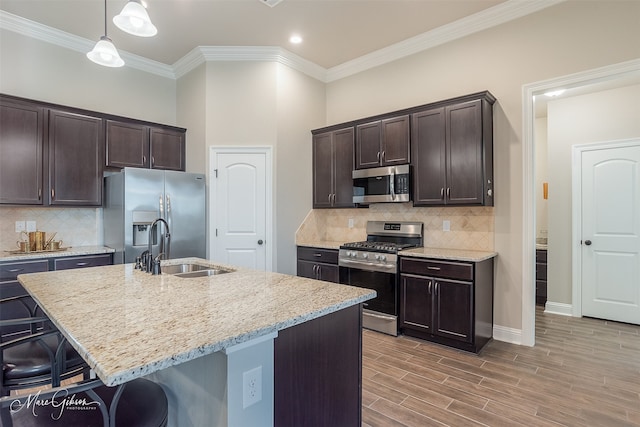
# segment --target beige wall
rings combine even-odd
[[[640,28],[636,19],[640,14],[640,2],[583,1],[568,1],[536,13],[374,69],[328,84],[327,89],[327,115],[329,124],[488,89],[499,99],[494,107],[495,249],[497,253],[494,321],[496,325],[517,329],[522,328],[522,182],[522,89],[523,85],[594,68],[640,58],[640,43],[631,42],[640,38]]]
[[[206,143],[206,66],[203,64],[178,80],[177,85],[176,107],[177,111],[177,121],[180,126],[187,129],[186,160],[186,172],[205,173],[207,169]]]
[[[171,125],[176,125],[176,84],[175,80],[154,75],[127,67],[114,69],[97,65],[88,60],[84,54],[4,30],[0,30],[0,92],[7,94],[69,106]]]
[[[535,142],[535,184],[536,206],[536,230],[535,237],[544,239],[548,237],[548,199],[544,199],[543,194],[543,183],[548,183],[547,134],[547,117],[536,118],[534,126]]]
[[[488,89],[499,99],[494,107],[495,249],[499,254],[496,266],[495,324],[510,328],[521,329],[522,275],[522,86],[529,83],[640,58],[640,29],[637,18],[640,14],[640,1],[568,1],[528,16],[326,85],[326,99],[323,85],[298,76],[297,94],[277,84],[290,73],[280,73],[276,63],[208,63],[204,72],[205,116],[197,111],[203,101],[198,94],[198,76],[179,90],[186,98],[177,98],[175,81],[127,68],[113,70],[94,65],[82,54],[2,30],[0,34],[0,92],[170,124],[180,118],[179,126],[194,123],[194,137],[187,135],[188,141],[198,146],[189,148],[188,168],[203,169],[202,160],[196,157],[212,144],[265,144],[274,146],[276,162],[276,219],[278,230],[278,268],[287,273],[293,260],[293,234],[288,231],[293,222],[302,223],[300,212],[310,208],[310,134],[302,135],[302,127],[309,129]],[[299,155],[298,163],[309,165],[309,171],[297,170],[297,182],[290,182],[285,171],[292,167],[288,149]],[[290,112],[297,106],[303,108],[289,124],[277,108]],[[195,118],[189,117],[191,112],[201,115]]]
[[[180,79],[178,86],[178,116],[188,122],[189,128],[198,138],[190,137],[188,158],[200,156],[193,164],[209,175],[209,150],[211,146],[272,146],[274,167],[273,186],[274,254],[273,269],[279,272],[296,274],[295,231],[311,208],[311,129],[322,126],[325,121],[325,93],[324,84],[290,68],[274,62],[244,61],[229,62],[210,62]]]
[[[549,103],[548,108],[549,222],[548,273],[548,301],[554,303],[572,304],[572,242],[572,160],[571,147],[576,144],[601,142],[640,137],[640,84],[622,88],[557,100]]]

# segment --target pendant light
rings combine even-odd
[[[100,65],[111,67],[120,67],[124,65],[124,62],[119,55],[114,44],[112,42],[107,35],[107,5],[105,0],[105,29],[104,34],[96,44],[92,51],[87,53],[87,57],[92,61]]]
[[[115,16],[113,19],[115,25],[122,30],[130,34],[142,37],[151,37],[157,34],[157,29],[152,23],[146,10],[139,0],[129,0],[122,10],[120,14]]]

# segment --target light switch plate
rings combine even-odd
[[[32,231],[36,231],[36,221],[26,221],[26,231],[30,232]]]
[[[443,231],[450,231],[450,221],[448,220],[443,220]]]
[[[25,221],[16,221],[15,224],[15,232],[17,232],[18,233],[26,230],[26,226]]]

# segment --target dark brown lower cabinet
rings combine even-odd
[[[547,249],[537,249],[536,252],[536,304],[544,306],[547,300]]]
[[[361,305],[355,305],[322,317],[280,331],[274,343],[274,372],[275,384],[274,407],[274,426],[279,427],[322,427],[326,426],[339,427],[349,427],[362,426],[361,416],[362,348]]]
[[[339,283],[338,250],[328,249],[324,249],[309,247],[297,247],[297,276]]]
[[[403,334],[478,353],[492,337],[493,321],[493,258],[478,262],[446,261],[401,257],[400,266],[400,329]]]

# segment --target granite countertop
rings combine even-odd
[[[455,260],[477,262],[498,256],[496,252],[468,250],[449,249],[425,247],[403,250],[397,253],[401,256],[418,257],[451,260]],[[312,241],[308,242],[296,242],[296,246],[304,246],[329,249],[338,249],[345,242],[335,241]]]
[[[340,246],[346,242],[338,241],[330,241],[322,240],[320,241],[297,242],[296,243],[297,246],[301,246],[318,248],[329,249],[333,249],[338,250]]]
[[[417,248],[405,250],[399,252],[399,256],[412,257],[429,258],[451,260],[478,262],[498,256],[496,252],[450,249],[422,247],[423,248]]]
[[[14,253],[13,250],[9,251],[0,251],[0,262],[9,261],[22,261],[36,259],[59,257],[63,257],[112,253],[116,251],[114,249],[102,246],[78,246],[74,247],[69,247],[64,250],[56,251],[27,252],[25,253]]]
[[[18,279],[106,385],[112,386],[287,328],[365,301],[375,297],[375,292],[371,290],[282,274],[250,270],[215,264],[196,258],[164,261],[162,265],[193,262],[234,270],[230,273],[198,278],[182,278],[163,273],[155,276],[134,269],[132,264],[128,264],[18,275]]]

